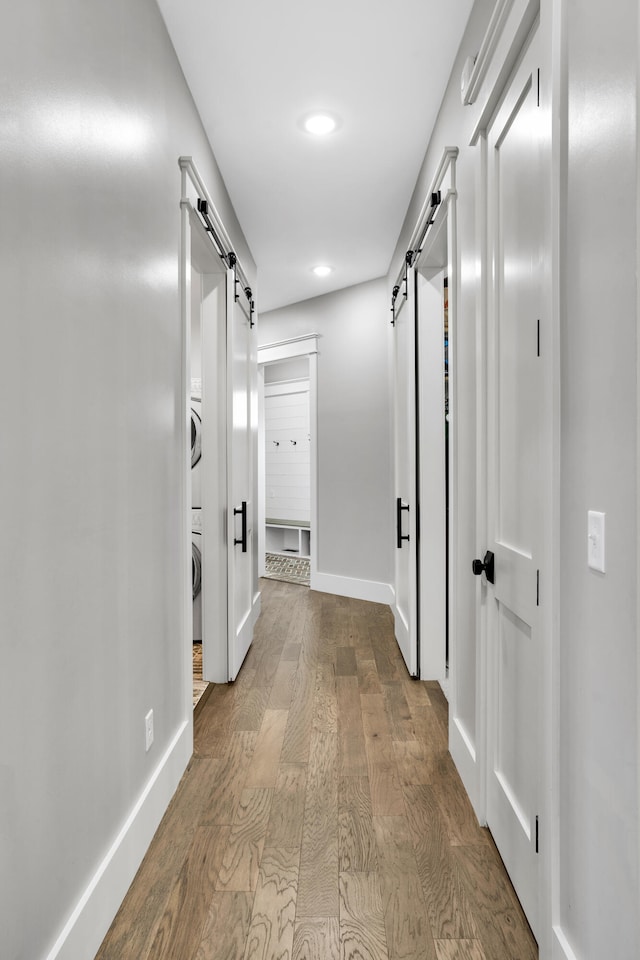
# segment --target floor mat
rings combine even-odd
[[[195,708],[207,687],[208,683],[202,679],[202,643],[193,643],[193,707]]]
[[[271,579],[310,586],[310,560],[298,557],[289,557],[275,554],[265,553],[265,577]]]

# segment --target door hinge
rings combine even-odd
[[[536,572],[536,606],[540,606],[540,572],[538,569]]]
[[[535,825],[535,851],[537,855],[539,852],[539,818],[536,814]]]
[[[540,104],[540,68],[538,68],[537,71],[537,105],[539,108]]]
[[[541,323],[538,317],[537,324],[537,356],[539,359],[540,355],[541,335]]]

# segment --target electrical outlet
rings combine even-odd
[[[154,739],[154,730],[153,711],[151,708],[145,717],[145,750],[149,751]]]

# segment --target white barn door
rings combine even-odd
[[[228,561],[228,680],[235,680],[252,641],[254,621],[254,515],[255,467],[254,440],[257,429],[257,412],[254,400],[256,389],[253,380],[254,355],[250,311],[242,295],[236,300],[237,287],[235,270],[231,269],[227,273],[227,396],[228,412],[227,452],[228,464],[227,539]]]
[[[409,265],[394,306],[394,330],[393,334],[395,446],[395,499],[394,508],[395,530],[395,603],[394,607],[395,635],[409,674],[416,678],[419,674],[419,652],[417,574],[418,541],[417,532],[416,421],[416,381],[415,318],[416,302],[414,269]]]
[[[547,449],[541,393],[545,360],[539,343],[544,304],[544,206],[546,194],[538,87],[539,78],[534,46],[529,48],[505,93],[505,98],[487,134],[488,160],[488,203],[491,268],[489,275],[488,439],[488,548],[494,555],[494,570],[486,556],[488,631],[487,821],[534,933],[538,930],[539,898],[538,815],[540,809],[542,650],[539,585],[545,521],[541,465]],[[480,561],[475,561],[474,572],[480,573]]]

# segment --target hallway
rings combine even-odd
[[[194,756],[122,906],[98,954],[96,960],[239,960],[243,958],[313,960],[409,960],[535,960],[538,952],[489,835],[477,823],[446,748],[446,703],[438,686],[409,681],[394,640],[391,615],[388,607],[310,591],[304,587],[262,580],[262,610],[253,645],[235,685],[217,685],[196,719]]]

